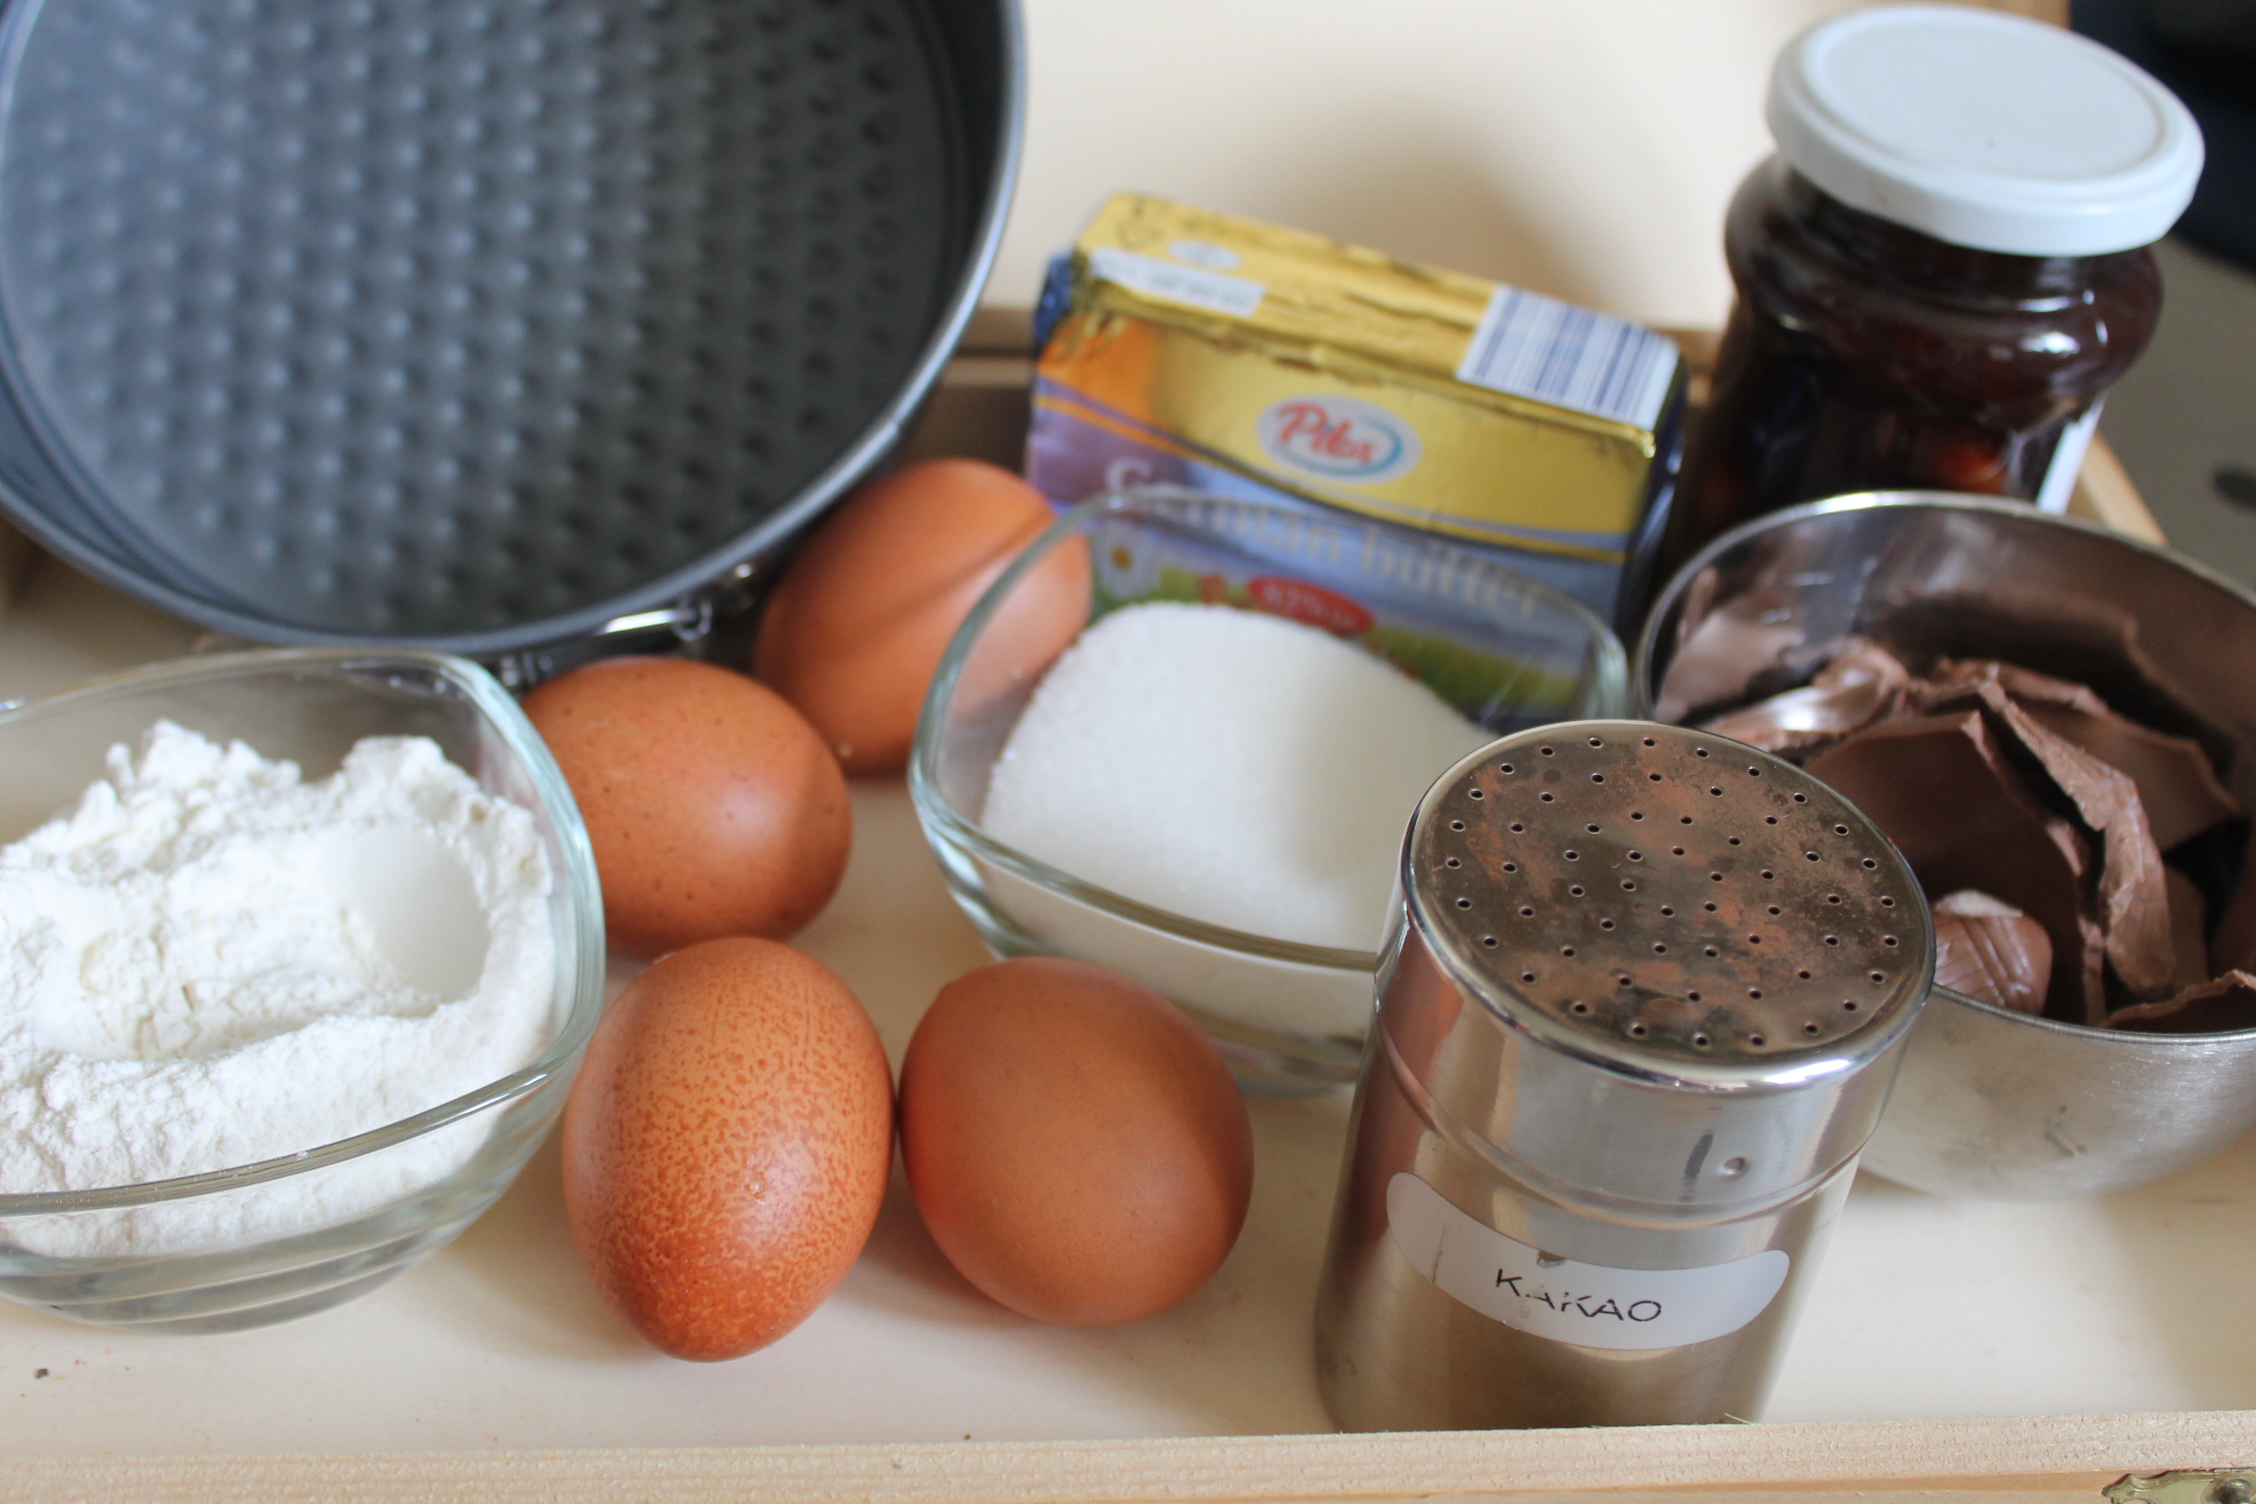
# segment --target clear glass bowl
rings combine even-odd
[[[0,1195],[0,1296],[94,1324],[180,1332],[233,1331],[321,1311],[374,1288],[449,1242],[506,1189],[555,1120],[603,1003],[604,939],[595,865],[574,801],[547,750],[507,692],[473,663],[443,654],[409,650],[318,649],[254,652],[173,662],[0,711],[0,841],[13,841],[72,804],[103,772],[108,748],[137,741],[161,717],[214,739],[239,738],[266,757],[296,760],[309,780],[329,775],[356,740],[369,735],[428,735],[486,791],[532,811],[553,873],[550,913],[557,963],[548,1043],[532,1064],[455,1099],[368,1133],[273,1160],[159,1182],[59,1193]],[[285,1224],[272,1234],[178,1252],[102,1257],[58,1256],[52,1251],[99,1245],[103,1233],[162,1208],[167,1221]],[[325,1178],[390,1184],[383,1202],[328,1226],[290,1226],[275,1204]]]
[[[1270,939],[1157,908],[1075,877],[996,840],[979,827],[991,770],[1047,663],[1025,664],[1023,635],[987,631],[1046,558],[1061,549],[1086,549],[1094,576],[1087,621],[1142,600],[1204,600],[1276,610],[1340,630],[1424,681],[1465,716],[1500,735],[1555,721],[1624,715],[1629,695],[1624,652],[1605,624],[1575,600],[1448,539],[1342,515],[1331,517],[1163,486],[1100,496],[1066,513],[998,578],[959,629],[937,671],[923,710],[908,775],[916,809],[951,892],[997,955],[1073,955],[1133,977],[1174,1000],[1210,1034],[1248,1090],[1305,1093],[1353,1083],[1373,997],[1375,953]]]

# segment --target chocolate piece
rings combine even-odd
[[[2137,787],[2151,833],[2159,849],[2168,850],[2220,821],[2241,813],[2240,805],[2219,781],[2207,753],[2196,740],[2161,733],[2116,713],[2088,687],[1994,660],[1944,660],[1921,682],[1913,684],[1910,697],[1924,708],[1933,708],[1985,683],[1997,685],[2048,731],[2129,776]]]
[[[2212,975],[2235,970],[2256,971],[2256,826],[2251,826],[2238,886],[2226,902],[2212,933],[2209,956]]]
[[[1807,686],[1762,700],[1705,722],[1700,728],[1774,753],[1804,752],[1822,747],[1897,712],[1912,676],[1892,654],[1865,639],[1852,639]]]
[[[1997,691],[1995,710],[2075,806],[2087,827],[2104,838],[2099,894],[2107,957],[2120,983],[2137,998],[2167,996],[2176,978],[2169,895],[2159,849],[2148,829],[2136,786],[2125,774],[2045,730],[2017,701]]]
[[[2052,1009],[2051,1016],[2093,1027],[2105,1027],[2109,1001],[2106,984],[2106,936],[2099,922],[2088,912],[2078,914],[2078,930],[2081,943],[2078,997],[2083,1001],[2081,1015],[2072,1014],[2065,1008]]]
[[[2240,805],[2217,778],[2209,757],[2197,741],[2158,732],[2103,709],[2098,715],[2076,706],[2029,704],[2029,713],[2048,730],[2125,773],[2136,783],[2152,834],[2159,848],[2167,851],[2211,826],[2242,813]]]
[[[2108,1021],[2113,1027],[2144,1032],[2183,1034],[2221,1033],[2256,1028],[2256,975],[2234,969],[2217,978],[2185,988],[2167,1000],[2137,1004],[2116,1011]]]
[[[2205,931],[2207,904],[2202,892],[2190,877],[2173,867],[2165,867],[2165,880],[2168,896],[2175,965],[2174,982],[2179,989],[2209,980],[2212,974],[2208,961]]]
[[[1994,662],[1942,664],[1943,674],[1912,691],[1947,709],[1980,704],[2030,756],[2076,811],[2087,830],[2103,838],[2103,862],[2098,881],[2099,919],[2106,955],[2124,989],[2139,999],[2162,998],[2173,990],[2175,974],[2169,908],[2160,853],[2147,828],[2135,785],[2127,776],[2044,729],[2005,686],[2016,681],[2072,695],[2089,691]]]
[[[2072,1023],[2104,1020],[2104,937],[2090,914],[2085,878],[2093,863],[2083,838],[2071,822],[2047,809],[2003,759],[1981,711],[1952,715],[1897,720],[1864,730],[1808,763],[1808,770],[1858,805],[1900,849],[1929,893],[1948,893],[1967,887],[1994,895],[2042,925],[2053,947],[2047,1011]]]
[[[1948,699],[1991,683],[2023,701],[2088,709],[2104,713],[2107,707],[2087,686],[2041,674],[2001,660],[1985,659],[1944,659],[1937,662],[1919,686],[1914,686],[1914,698],[1926,704]]]
[[[1935,983],[2000,1007],[2031,1014],[2043,1013],[2051,974],[2052,946],[2042,924],[1984,893],[1964,889],[1937,902],[1933,909],[1936,951]]]
[[[1717,590],[1714,569],[1696,576],[1689,589],[1680,623],[1694,623],[1682,636],[1655,697],[1655,719],[1684,723],[1707,708],[1744,699],[1756,678],[1782,662],[1803,640],[1803,632],[1783,598],[1760,592],[1738,597],[1720,610],[1708,612],[1707,605]]]

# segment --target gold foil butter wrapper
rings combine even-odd
[[[1169,482],[1227,494],[1329,506],[1490,546],[1510,563],[1610,616],[1637,530],[1671,483],[1687,370],[1673,341],[1632,323],[1476,277],[1413,266],[1313,235],[1140,196],[1118,195],[1101,209],[1062,265],[1046,298],[1027,467],[1031,480],[1060,505],[1131,484]]]

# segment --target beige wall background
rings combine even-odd
[[[1771,149],[1760,111],[1771,58],[1798,29],[1851,6],[1843,0],[1024,0],[1031,60],[1030,113],[1020,185],[988,302],[1030,304],[1044,263],[1107,193],[1131,188],[1302,228],[1671,326],[1719,326],[1731,295],[1720,252],[1721,214],[1739,178]]]

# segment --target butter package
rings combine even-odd
[[[1658,521],[1673,483],[1687,371],[1675,345],[1660,334],[1612,317],[1475,277],[1419,267],[1312,235],[1137,195],[1110,199],[1056,269],[1044,298],[1027,476],[1059,505],[1125,486],[1164,481],[1221,494],[1354,512],[1484,545],[1512,567],[1574,595],[1605,619],[1641,592],[1623,582],[1642,525]]]

